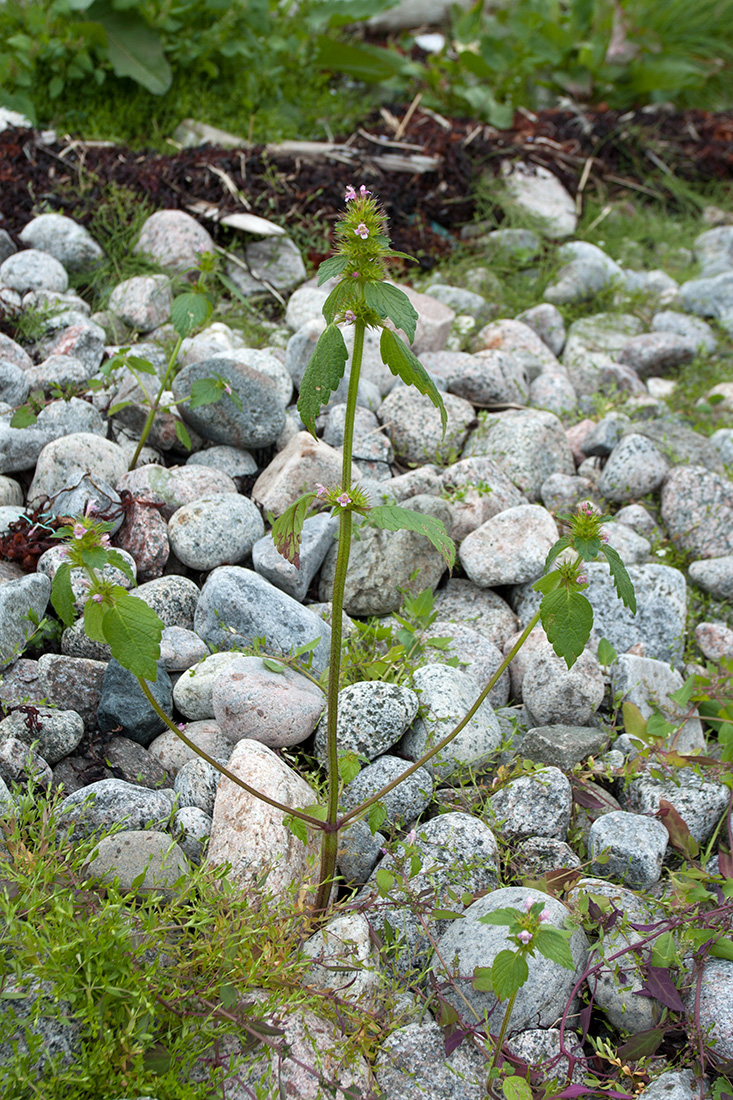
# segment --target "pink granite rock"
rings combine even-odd
[[[147,581],[162,576],[170,553],[166,522],[158,508],[136,499],[127,513],[125,521],[115,537],[115,545],[129,553],[135,561],[140,582]]]
[[[240,741],[245,738],[253,739],[274,749],[298,744],[312,734],[324,708],[325,697],[322,691],[304,676],[284,666],[282,672],[272,671],[265,667],[261,658],[254,656],[241,656],[229,663],[217,676],[213,689],[213,703],[215,717],[225,735],[232,741]]]
[[[252,499],[266,511],[278,518],[301,495],[310,490],[315,491],[317,482],[328,486],[340,484],[342,457],[340,452],[303,431],[295,435],[283,450],[279,452],[258,478],[252,490]],[[357,483],[361,477],[361,471],[352,463],[352,480]]]

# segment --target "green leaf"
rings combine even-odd
[[[557,570],[553,570],[538,579],[533,586],[534,590],[543,594],[546,594],[558,588],[562,579],[561,573]]]
[[[193,409],[219,401],[223,395],[223,390],[221,385],[217,379],[213,378],[203,378],[196,381],[191,385],[189,407]]]
[[[343,375],[348,357],[348,352],[341,331],[333,324],[329,324],[320,337],[302,380],[297,407],[303,422],[315,438],[315,419],[322,406],[328,402],[331,393],[337,389]]]
[[[105,552],[106,558],[106,564],[114,567],[120,570],[130,580],[134,582],[135,578],[131,567],[129,563],[117,550],[112,549]]]
[[[528,977],[528,966],[524,956],[509,950],[503,950],[497,955],[492,966],[492,978],[495,995],[502,1001],[508,999],[523,986]]]
[[[561,930],[543,925],[534,936],[533,943],[537,950],[546,958],[570,970],[574,970],[574,964],[568,940],[570,934],[564,934]]]
[[[376,883],[380,896],[384,897],[387,896],[394,883],[394,874],[385,868],[379,868],[376,873],[375,878]]]
[[[119,412],[126,408],[131,406],[134,403],[130,401],[122,401],[111,405],[107,411],[108,417],[114,417]]]
[[[476,966],[473,971],[472,986],[475,991],[482,992],[494,992],[491,968]]]
[[[597,536],[592,538],[586,539],[579,536],[572,537],[572,544],[573,548],[584,561],[594,561],[602,547],[601,539]]]
[[[645,738],[647,733],[647,722],[636,703],[626,702],[622,706],[622,716],[625,730],[627,734],[641,738]]]
[[[124,365],[130,369],[135,373],[141,373],[155,376],[157,373],[154,366],[150,361],[139,356],[129,355],[124,358]]]
[[[175,433],[176,437],[183,445],[186,449],[191,450],[192,446],[191,438],[186,426],[182,420],[175,418]]]
[[[271,533],[276,549],[285,559],[293,564],[296,568],[300,569],[300,556],[299,552],[303,525],[309,509],[317,494],[311,492],[304,495],[287,508],[285,512],[274,522]]]
[[[485,914],[478,919],[478,923],[491,925],[508,926],[513,926],[521,914],[515,908],[502,907]]]
[[[390,283],[382,282],[367,282],[364,289],[364,296],[368,306],[373,309],[383,318],[390,318],[398,329],[404,330],[410,343],[414,342],[418,315],[406,294]]]
[[[531,1087],[525,1079],[515,1074],[514,1074],[503,1079],[501,1083],[506,1100],[532,1100],[533,1093]]]
[[[425,369],[414,354],[395,333],[384,327],[380,340],[380,350],[383,361],[395,375],[399,376],[407,385],[415,386],[419,392],[427,396],[439,411],[444,435],[447,427],[447,416],[441,395]]]
[[[157,675],[157,661],[160,655],[160,646],[163,624],[155,611],[142,600],[131,595],[119,585],[110,590],[115,604],[105,612],[102,621],[102,629],[105,641],[109,644],[113,657],[125,668],[148,681],[155,682]]]
[[[541,622],[556,654],[565,660],[569,669],[583,651],[590,635],[593,623],[593,613],[589,601],[580,593],[562,587],[545,595],[540,604]]]
[[[720,937],[710,949],[709,954],[713,956],[733,961],[733,942],[729,939]]]
[[[272,672],[280,674],[284,674],[286,670],[285,666],[282,663],[270,658],[265,657],[261,659],[264,668]]]
[[[63,562],[56,571],[53,579],[51,595],[51,601],[53,606],[63,623],[65,627],[70,627],[74,622],[75,617],[74,598],[71,583],[71,565],[67,562]]]
[[[340,779],[344,785],[348,784],[359,774],[361,767],[358,756],[352,752],[346,752],[338,758],[338,771]]]
[[[306,823],[300,818],[289,815],[283,816],[283,824],[290,832],[293,835],[305,845],[307,845],[308,839],[308,833]]]
[[[371,807],[368,816],[368,826],[373,837],[380,828],[387,816],[385,807],[380,801]]]
[[[347,282],[340,281],[333,289],[328,296],[322,307],[322,312],[324,317],[329,324],[333,323],[336,315],[348,306],[351,301],[352,289]]]
[[[448,534],[443,523],[437,517],[426,515],[394,505],[383,505],[371,509],[367,517],[367,522],[381,529],[392,530],[409,530],[424,535],[441,554],[450,570],[455,562],[455,544]]]
[[[652,943],[651,965],[658,967],[668,967],[676,963],[679,955],[674,936],[671,932],[664,932]]]
[[[100,546],[92,546],[82,550],[80,555],[83,565],[91,569],[103,569],[107,563],[108,557],[108,552]]]
[[[549,572],[551,565],[561,552],[571,546],[573,541],[571,536],[566,535],[557,540],[549,552],[545,561],[543,571],[546,575]]]
[[[339,275],[345,268],[348,262],[348,258],[341,255],[335,255],[323,261],[320,265],[318,271],[318,285],[320,286],[329,279]]]
[[[23,405],[16,409],[10,421],[9,427],[20,429],[34,425],[37,421],[37,416],[28,405]]]
[[[84,629],[88,638],[96,642],[104,643],[105,639],[102,627],[102,620],[105,610],[104,605],[97,602],[90,598],[85,602],[83,615],[84,621]]]
[[[136,13],[131,11],[119,12],[114,10],[108,0],[97,0],[88,11],[89,19],[100,22],[106,31],[109,58],[116,76],[129,77],[155,95],[164,95],[171,86],[172,72],[164,54],[160,38]]]
[[[386,49],[376,47],[354,46],[340,40],[336,41],[323,35],[316,38],[314,64],[323,69],[345,73],[365,83],[382,83],[400,71],[404,62]]]
[[[603,666],[607,666],[613,663],[617,657],[617,652],[612,644],[606,638],[602,638],[599,643],[598,647],[597,656],[599,663]]]
[[[171,322],[178,335],[182,337],[190,336],[207,321],[213,311],[213,305],[208,296],[200,292],[190,291],[177,296],[173,302],[170,316]]]
[[[627,607],[635,614],[636,610],[636,600],[634,588],[625,566],[617,551],[608,545],[603,544],[600,549],[607,559],[618,596]]]

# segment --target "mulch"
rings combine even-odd
[[[243,211],[241,191],[253,213],[289,225],[294,217],[327,227],[339,217],[345,184],[366,182],[378,194],[390,218],[393,247],[418,256],[427,268],[451,250],[462,226],[472,221],[476,212],[475,183],[484,175],[499,175],[503,162],[517,159],[552,170],[580,205],[587,196],[606,202],[623,194],[675,204],[678,180],[696,184],[731,178],[733,166],[733,115],[695,111],[677,112],[665,106],[630,112],[564,110],[516,113],[513,128],[501,131],[469,119],[446,118],[415,104],[376,111],[357,131],[336,140],[350,155],[289,155],[261,145],[230,149],[205,146],[163,154],[136,152],[122,146],[65,138],[48,143],[35,131],[10,129],[0,132],[0,225],[14,235],[36,212],[60,209],[83,224],[91,222],[111,181],[144,198],[152,207],[185,209],[207,202],[220,216]],[[432,171],[388,170],[382,165],[384,152],[419,161],[421,154],[435,159]],[[218,243],[226,239],[226,231],[214,222],[204,222]],[[316,264],[327,253],[316,243],[307,259]]]

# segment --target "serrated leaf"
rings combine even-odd
[[[320,265],[318,271],[318,286],[320,286],[329,279],[337,276],[341,274],[347,265],[348,261],[347,257],[341,255],[337,255],[324,260]]]
[[[534,590],[543,594],[546,594],[558,588],[562,579],[560,572],[556,570],[553,570],[538,579],[533,586]]]
[[[329,324],[320,337],[302,380],[297,407],[303,422],[315,438],[315,419],[322,406],[327,404],[332,392],[336,390],[344,374],[348,353],[341,331],[333,324]]]
[[[104,605],[89,598],[84,605],[83,617],[84,621],[84,629],[87,637],[94,641],[104,643],[105,639],[102,627],[102,620],[105,610]]]
[[[491,968],[478,966],[474,968],[472,980],[472,986],[475,991],[482,992],[494,992]]]
[[[272,672],[279,674],[284,674],[286,670],[285,666],[276,660],[265,657],[261,659],[264,668]]]
[[[358,756],[352,752],[346,752],[338,758],[338,771],[340,779],[345,785],[351,782],[359,773],[361,769],[361,765]]]
[[[455,560],[455,544],[448,534],[443,523],[437,517],[426,515],[394,505],[383,505],[371,509],[366,519],[369,523],[381,529],[392,530],[409,530],[424,535],[441,554],[449,569],[453,567]]]
[[[617,657],[617,653],[614,647],[606,638],[602,638],[599,643],[598,647],[597,656],[599,663],[603,666],[607,666],[613,663]]]
[[[544,595],[540,605],[541,622],[556,654],[564,659],[569,669],[583,651],[590,636],[593,623],[593,613],[589,601],[580,593],[563,587]]]
[[[190,396],[189,407],[193,409],[219,401],[222,397],[224,392],[222,387],[218,380],[214,378],[205,378],[194,381],[190,390]]]
[[[283,824],[289,831],[293,835],[305,845],[307,845],[308,839],[308,833],[306,823],[300,818],[289,815],[283,816]]]
[[[175,433],[176,437],[183,445],[186,449],[191,450],[192,446],[191,438],[186,426],[182,420],[175,418]]]
[[[108,557],[108,552],[100,546],[92,546],[82,550],[80,555],[83,565],[91,569],[103,569],[107,563]]]
[[[281,555],[299,569],[300,565],[300,547],[303,525],[309,509],[316,497],[316,493],[307,493],[292,504],[286,510],[273,524],[271,535],[276,548]]]
[[[153,609],[142,600],[132,596],[120,586],[116,586],[110,591],[115,604],[105,612],[102,621],[102,629],[105,640],[110,647],[113,657],[125,668],[148,681],[155,682],[157,675],[157,661],[159,657],[163,623]]]
[[[515,908],[502,907],[485,914],[478,919],[478,923],[502,926],[512,926],[516,921],[520,915]]]
[[[384,897],[388,894],[394,883],[394,875],[386,868],[379,868],[376,873],[375,878],[376,883],[380,896]]]
[[[329,325],[333,323],[336,315],[346,308],[351,300],[352,289],[347,282],[339,282],[329,294],[323,305],[322,310],[323,315]]]
[[[171,309],[170,320],[177,334],[182,337],[190,336],[207,321],[213,311],[213,304],[206,294],[192,291],[180,295],[174,299]]]
[[[37,423],[37,416],[28,405],[23,405],[16,409],[10,421],[9,427],[20,429],[32,426]]]
[[[552,564],[561,552],[572,545],[572,538],[567,535],[557,540],[548,553],[544,565],[543,573],[548,573]]]
[[[367,305],[378,313],[381,317],[391,319],[397,328],[405,332],[411,344],[414,341],[418,315],[406,294],[397,287],[385,282],[367,282],[364,289],[364,295]]]
[[[375,835],[387,817],[385,807],[380,801],[371,807],[368,816],[368,826],[372,835]]]
[[[380,340],[380,351],[383,361],[395,375],[399,377],[408,385],[414,386],[419,392],[427,396],[439,412],[444,436],[447,426],[447,416],[441,395],[425,369],[414,354],[395,333],[384,327]]]
[[[541,954],[546,958],[570,970],[574,970],[574,965],[568,939],[560,930],[543,925],[534,936],[533,943]]]
[[[53,579],[51,595],[51,602],[65,627],[73,625],[75,617],[74,598],[71,582],[71,567],[68,562],[64,562],[58,568]]]
[[[106,551],[106,563],[118,569],[126,575],[131,581],[135,582],[135,577],[128,561],[115,549]]]
[[[625,566],[617,551],[608,545],[603,544],[600,549],[606,557],[618,596],[627,607],[635,614],[636,610],[636,600],[634,588]]]
[[[587,539],[579,536],[575,536],[571,539],[573,548],[584,561],[590,562],[595,560],[602,546],[601,538],[597,537]]]
[[[529,973],[526,959],[521,955],[512,951],[505,950],[498,953],[493,963],[491,971],[495,995],[502,1001],[507,999],[520,989],[526,981]]]

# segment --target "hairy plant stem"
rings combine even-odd
[[[180,335],[171,356],[164,376],[162,380],[157,394],[152,404],[145,421],[138,444],[128,468],[129,472],[134,470],[150,431],[164,392],[168,386],[184,337]]]
[[[338,548],[332,595],[331,640],[327,697],[327,739],[328,789],[326,822],[333,828],[322,832],[319,886],[315,904],[315,913],[326,912],[335,874],[338,845],[338,830],[337,826],[339,793],[338,746],[337,742],[338,698],[341,674],[343,605],[352,534],[352,511],[345,509],[340,513]],[[365,323],[358,319],[355,323],[354,343],[346,409],[342,465],[342,492],[348,493],[351,486],[351,474],[354,428],[359,378],[364,345]]]
[[[494,1093],[491,1074],[498,1064],[504,1042],[514,1006],[519,990],[516,990],[510,997],[506,1007],[499,1034],[497,1038],[489,1070],[489,1077],[487,1083],[487,1095],[491,1096],[498,1095]]]

